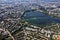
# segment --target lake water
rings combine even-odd
[[[60,24],[60,19],[54,18],[50,16],[40,12],[34,11],[30,11],[32,12],[26,12],[23,18],[27,21],[32,24],[46,24],[54,22],[59,22]]]

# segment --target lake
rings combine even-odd
[[[47,24],[55,22],[59,22],[60,24],[60,19],[54,18],[41,12],[33,11],[29,12],[26,12],[24,16],[23,17],[24,20],[32,24]]]

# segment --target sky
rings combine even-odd
[[[33,1],[37,2],[37,0],[2,0],[0,1],[7,1],[5,2],[12,1],[22,1],[23,2],[30,1],[35,2]],[[56,3],[56,1],[59,2],[60,2],[60,0],[38,0],[39,1],[51,2],[53,1],[54,2],[55,1]]]
[[[60,0],[0,0],[0,3],[12,3],[10,2],[14,3],[18,3],[18,2],[22,3],[26,2],[27,3],[36,3],[47,2],[45,3],[52,2],[60,2]]]

